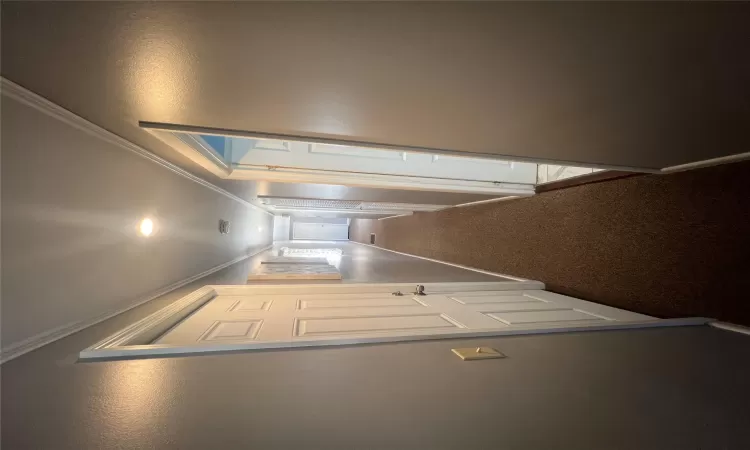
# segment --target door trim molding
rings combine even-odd
[[[247,207],[272,215],[271,213],[197,176],[137,145],[87,120],[64,108],[25,88],[3,77],[0,77],[0,88],[2,94],[77,129],[92,135],[120,148],[134,153],[176,174],[201,185],[211,190],[240,203]]]
[[[337,137],[317,136],[308,136],[227,129],[153,122],[139,121],[140,128],[170,132],[180,132],[265,139],[288,140],[312,143],[319,143],[381,149],[395,150],[443,155],[505,160],[531,163],[586,167],[609,170],[637,173],[670,173],[699,168],[742,161],[750,159],[750,152],[736,154],[661,168],[637,167],[628,166],[590,163],[578,161],[526,157],[503,154],[458,151],[449,149],[431,148],[403,145],[397,145],[342,139]]]
[[[668,167],[661,169],[661,173],[666,174],[680,172],[689,170],[709,167],[726,164],[750,160],[750,152],[736,154],[704,160],[678,165]]]
[[[80,352],[79,357],[83,360],[119,357],[130,357],[162,354],[167,353],[187,353],[174,346],[143,344],[157,338],[187,316],[218,295],[245,295],[250,291],[258,295],[271,294],[284,295],[285,290],[295,292],[302,288],[309,293],[319,294],[334,293],[353,293],[382,292],[384,286],[388,286],[388,290],[410,290],[419,282],[412,283],[367,283],[333,284],[210,285],[205,286],[166,306],[144,318],[137,321]],[[429,289],[435,289],[459,286],[466,290],[540,290],[540,282],[466,282],[444,283],[422,283]],[[216,351],[225,349],[221,343],[201,351]],[[264,344],[264,348],[286,347],[290,343],[281,343],[277,346]],[[248,343],[236,349],[250,349],[256,343]]]
[[[231,172],[227,178],[237,180],[262,180],[276,182],[297,183],[329,184],[378,188],[429,190],[448,192],[471,193],[495,195],[531,196],[535,194],[534,185],[530,184],[459,180],[440,178],[428,178],[394,175],[346,172],[261,166],[242,165],[234,164]]]
[[[536,328],[534,324],[508,329],[476,330],[446,334],[401,335],[397,336],[379,335],[352,337],[333,344],[324,340],[298,341],[291,340],[267,341],[221,342],[197,345],[150,344],[199,308],[219,295],[231,295],[239,292],[247,296],[248,291],[258,294],[282,287],[320,294],[335,288],[335,292],[341,293],[342,287],[359,293],[372,287],[379,287],[381,293],[385,285],[392,289],[413,288],[414,284],[407,283],[385,284],[324,285],[206,286],[197,290],[141,320],[136,322],[79,353],[80,360],[89,361],[116,358],[158,357],[266,349],[320,347],[335,345],[344,345],[418,341],[427,340],[559,333],[704,325],[713,319],[699,317],[627,321],[597,325],[551,325],[544,328]],[[519,290],[524,283],[509,282],[482,283],[490,290]],[[478,283],[444,283],[454,285],[475,285]]]
[[[445,208],[441,209],[442,210],[454,208],[461,208],[471,206],[486,204],[493,203],[521,198],[517,196],[506,196],[508,197],[503,197],[478,201],[460,204],[449,206]]]
[[[639,176],[643,174],[629,172],[617,171],[601,171],[575,176],[568,178],[541,183],[536,185],[535,190],[537,194],[577,186],[596,183],[629,177]]]
[[[2,355],[0,359],[1,364],[36,349],[46,345],[132,309],[148,302],[197,280],[211,274],[256,255],[273,247],[272,244],[251,253],[244,255],[222,264],[213,267],[207,270],[164,287],[150,293],[114,310],[89,319],[71,323],[33,336],[2,350]]]
[[[737,324],[719,321],[713,321],[708,324],[715,328],[721,329],[750,336],[750,328]]]
[[[184,140],[177,134],[160,132],[155,130],[147,129],[143,129],[147,132],[171,148],[218,177],[223,179],[227,178],[230,172],[229,166],[224,163],[220,164],[213,159],[215,158],[210,158],[205,155],[199,150],[199,146],[194,146]],[[194,139],[190,139],[193,143],[198,142]]]
[[[389,216],[387,217],[378,218],[377,220],[381,221],[384,220],[396,218],[400,217],[404,217],[414,215],[414,213],[413,212],[409,212],[407,213]]]
[[[440,155],[504,160],[544,164],[550,164],[570,166],[581,166],[602,169],[647,173],[658,173],[661,169],[655,168],[649,168],[602,164],[594,164],[577,161],[537,158],[492,153],[457,151],[459,150],[403,145],[397,145],[348,139],[323,135],[300,135],[239,130],[144,121],[138,121],[141,128],[170,132],[177,132],[239,137],[280,140],[339,145],[410,152],[436,154]]]

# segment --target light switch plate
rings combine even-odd
[[[458,348],[452,349],[452,352],[459,356],[463,361],[479,360],[490,359],[505,358],[506,355],[491,347],[471,347],[469,348]]]

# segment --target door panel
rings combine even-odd
[[[296,222],[293,225],[293,239],[300,240],[348,240],[348,235],[349,229],[347,224],[314,223]]]
[[[312,335],[330,335],[335,336],[339,335],[362,334],[385,332],[407,332],[428,330],[432,331],[462,328],[448,317],[437,313],[432,314],[412,315],[371,315],[356,317],[333,317],[300,319],[296,320],[295,335],[300,337]]]
[[[377,174],[450,179],[532,184],[536,183],[537,169],[536,164],[497,160],[401,152],[392,150],[374,149],[326,144],[248,139],[244,138],[231,138],[232,163],[242,165],[265,166]]]
[[[392,296],[390,297],[376,296],[359,298],[317,299],[310,299],[298,300],[298,310],[308,310],[317,308],[336,309],[353,309],[367,307],[393,307],[397,306],[416,307],[424,307],[425,305],[414,298],[410,297],[400,297]]]
[[[396,295],[386,292],[388,285],[382,285],[381,292],[377,292],[377,285],[370,285],[376,292],[356,292],[357,286],[328,286],[325,292],[314,292],[308,287],[300,287],[296,293],[291,286],[269,286],[266,292],[255,294],[255,287],[222,288],[223,292],[161,337],[156,343],[174,345],[201,345],[218,341],[240,343],[252,342],[255,348],[262,348],[266,345],[276,347],[283,341],[286,346],[331,345],[347,343],[393,341],[418,336],[445,338],[456,336],[485,335],[492,332],[512,329],[539,330],[569,326],[606,326],[625,322],[654,321],[654,318],[540,290],[502,290],[501,286],[513,283],[476,283],[473,291],[470,283],[444,283],[433,286],[426,284],[427,295]]]
[[[528,311],[508,312],[504,311],[494,312],[485,312],[485,314],[500,321],[509,325],[552,322],[566,322],[586,320],[588,321],[593,320],[597,321],[612,320],[607,318],[601,317],[581,311],[570,309],[563,309],[553,310]]]
[[[217,321],[212,324],[204,335],[198,339],[204,341],[227,340],[235,340],[239,339],[246,340],[251,340],[255,338],[263,320],[239,320],[237,321]]]

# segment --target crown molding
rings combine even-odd
[[[269,215],[274,215],[264,209],[245,200],[195,175],[135,144],[85,119],[62,107],[19,85],[3,77],[0,77],[0,92],[6,96],[35,109],[66,124],[99,138],[122,149],[127,150],[152,162],[172,172],[240,203],[245,206],[262,212]]]

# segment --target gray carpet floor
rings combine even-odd
[[[384,220],[353,220],[350,233],[351,240],[369,243],[371,233],[376,233],[376,245],[384,248],[543,281],[551,291],[659,317],[705,316],[750,325],[750,161],[667,175],[642,175],[571,187],[539,194],[532,197]]]

